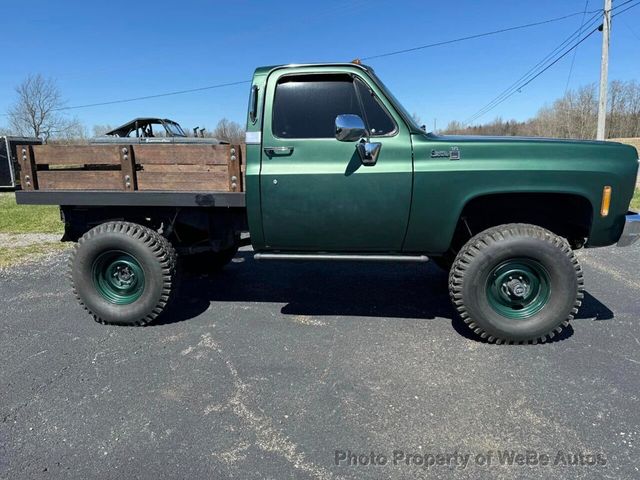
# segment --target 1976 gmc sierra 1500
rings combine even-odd
[[[575,315],[583,297],[583,272],[573,250],[580,248],[632,244],[640,235],[640,217],[628,211],[638,171],[638,152],[632,147],[620,143],[547,139],[437,136],[421,130],[369,67],[356,64],[314,64],[257,68],[251,85],[245,145],[145,144],[122,143],[84,146],[18,146],[23,191],[15,193],[19,204],[60,204],[65,224],[65,240],[78,242],[70,260],[71,280],[79,302],[101,323],[142,326],[160,316],[174,297],[178,262],[190,254],[218,269],[231,260],[249,234],[257,260],[344,260],[422,262],[430,259],[449,271],[449,294],[462,319],[478,336],[497,343],[544,341],[562,330]],[[419,284],[415,295],[424,295]]]

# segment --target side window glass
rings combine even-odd
[[[249,115],[251,123],[255,123],[257,118],[258,102],[258,88],[256,85],[252,85],[249,103]]]
[[[368,124],[371,136],[387,135],[395,131],[396,127],[394,122],[386,110],[379,102],[371,90],[360,80],[356,79],[355,83],[362,101],[366,116],[365,120]]]
[[[285,77],[278,82],[273,103],[272,130],[275,136],[281,138],[334,138],[335,132],[335,119],[338,114],[353,114],[362,115],[351,77],[347,75],[311,75]]]

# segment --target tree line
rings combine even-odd
[[[596,84],[590,84],[567,92],[550,105],[543,106],[532,119],[524,121],[496,119],[480,125],[465,125],[458,121],[451,121],[441,133],[452,134],[500,135],[512,136],[516,135],[587,139],[595,139],[596,133],[598,98]],[[88,139],[87,129],[77,118],[68,116],[64,110],[65,102],[54,80],[38,74],[27,77],[16,89],[16,100],[7,113],[9,128],[0,129],[0,134],[7,134],[38,137],[46,141],[82,141]],[[634,80],[630,81],[615,80],[610,83],[608,97],[606,138],[621,138],[640,137],[640,84]],[[234,143],[242,143],[244,139],[244,128],[236,122],[222,118],[213,130],[198,129],[197,134]],[[112,125],[93,125],[93,136],[99,136],[112,129]],[[186,133],[191,134],[192,129],[185,128]]]
[[[501,135],[511,136],[516,135],[587,139],[595,139],[596,135],[598,103],[598,93],[596,84],[591,84],[568,91],[550,105],[543,106],[534,117],[526,121],[504,120],[499,117],[487,123],[476,125],[465,125],[457,121],[451,121],[441,133],[448,134]],[[640,84],[634,80],[630,81],[615,80],[609,84],[606,129],[606,138],[623,138],[640,137]]]
[[[16,94],[16,102],[7,110],[8,128],[0,128],[0,135],[12,135],[42,138],[45,142],[52,141],[81,142],[88,138],[87,130],[77,117],[70,117],[65,114],[65,102],[59,89],[53,79],[37,74],[28,76],[15,90]],[[214,129],[210,131],[205,128],[198,128],[198,135],[215,138],[235,144],[244,143],[244,128],[236,122],[224,118],[219,121]],[[93,136],[100,136],[116,127],[104,124],[92,126]],[[183,127],[186,133],[196,135],[193,129]]]

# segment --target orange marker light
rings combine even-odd
[[[601,206],[601,211],[600,213],[602,217],[604,217],[608,216],[609,212],[610,205],[612,188],[609,186],[605,186],[603,189],[602,201]]]

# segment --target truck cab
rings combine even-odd
[[[254,75],[247,121],[247,204],[253,247],[260,251],[294,251],[421,253],[440,259],[458,251],[471,236],[496,224],[529,221],[560,234],[574,246],[601,246],[616,243],[622,232],[638,166],[635,148],[618,143],[534,138],[439,136],[423,131],[368,66],[356,64],[330,64],[326,65],[294,65],[258,68]],[[615,191],[607,215],[599,215],[605,186]],[[353,130],[347,136],[337,133],[345,128]]]

